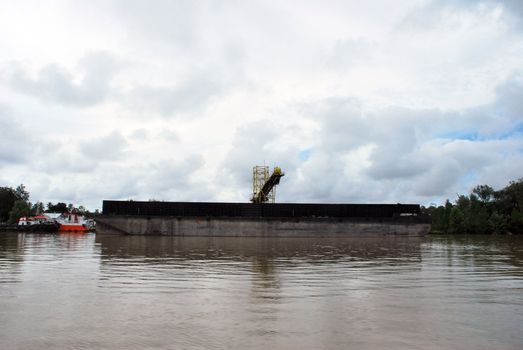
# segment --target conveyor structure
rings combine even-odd
[[[259,204],[260,203],[275,203],[275,186],[279,184],[281,177],[285,175],[279,167],[275,167],[272,174],[269,176],[269,166],[255,166],[253,169],[253,194],[251,200],[251,202]]]

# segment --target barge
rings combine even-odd
[[[97,235],[146,235],[240,237],[322,237],[394,235],[409,236],[423,236],[430,231],[430,219],[422,214],[418,204],[351,204],[245,203],[189,202],[126,201],[104,200],[102,214],[96,218]]]

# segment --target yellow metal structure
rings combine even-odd
[[[253,169],[253,191],[251,199],[254,203],[254,199],[261,190],[263,186],[269,178],[269,166],[254,166]]]
[[[275,203],[275,195],[276,193],[275,188],[279,183],[280,179],[284,174],[281,169],[282,168],[276,167],[274,169],[272,175],[269,175],[269,166],[254,166],[253,169],[253,192],[251,200],[254,203]]]

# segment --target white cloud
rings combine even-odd
[[[100,52],[86,54],[80,60],[77,72],[72,72],[56,64],[47,64],[39,70],[35,77],[31,77],[25,69],[18,64],[14,63],[8,64],[4,69],[4,78],[10,86],[16,91],[31,95],[43,100],[65,105],[71,105],[88,106],[103,102],[109,92],[109,84],[112,76],[117,68],[117,64],[111,55]]]
[[[12,112],[12,108],[4,104],[0,104],[0,168],[9,164],[21,163],[26,161],[32,147],[30,143],[29,132],[22,127],[13,117]]]
[[[0,37],[0,167],[5,185],[27,184],[35,201],[72,201],[95,209],[104,198],[245,201],[249,200],[252,165],[280,165],[286,173],[277,195],[283,201],[353,202],[438,202],[470,189],[474,184],[487,183],[499,187],[521,176],[523,141],[523,80],[523,13],[518,1],[419,1],[319,2],[229,2],[155,1],[54,2],[53,6],[35,2],[0,4],[0,30],[13,34]],[[38,16],[31,10],[38,5]]]

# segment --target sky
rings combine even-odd
[[[252,167],[256,165],[280,166],[286,174],[277,190],[276,202],[363,203],[403,203],[438,204],[470,191],[475,185],[488,184],[498,189],[523,176],[523,2],[518,0],[460,1],[399,0],[337,1],[139,1],[135,0],[49,1],[0,1],[0,186],[26,185],[33,201],[74,203],[92,209],[101,208],[102,199],[247,202],[252,192]]]

